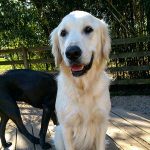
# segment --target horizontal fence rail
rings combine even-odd
[[[48,46],[45,46],[43,47],[28,48],[20,48],[14,49],[10,49],[2,50],[4,49],[0,50],[0,55],[3,54],[10,53],[14,53],[21,52],[21,54],[23,50],[30,52],[36,51],[40,51],[38,52],[42,51],[46,51],[46,50],[50,51],[50,47]]]
[[[150,36],[145,36],[147,37],[143,36],[145,37],[136,37],[132,38],[118,39],[113,39],[112,41],[112,45],[116,45],[129,44],[141,42],[149,42],[150,40]]]
[[[128,58],[139,57],[150,56],[150,51],[143,51],[141,52],[124,52],[117,54],[112,54],[110,55],[110,59],[123,58]]]
[[[128,71],[139,71],[140,70],[141,71],[150,70],[150,66],[128,66],[126,67],[112,67],[108,69],[112,72]]]
[[[115,84],[119,85],[123,85],[136,84],[140,84],[138,85],[143,84],[150,84],[150,79],[127,79],[123,80],[115,80],[110,83],[113,85],[117,85]]]

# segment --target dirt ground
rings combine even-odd
[[[117,108],[124,109],[130,111],[131,111],[137,114],[139,113],[145,117],[145,118],[150,119],[150,96],[139,96],[135,95],[137,96],[117,96],[111,97],[112,107],[113,108]]]

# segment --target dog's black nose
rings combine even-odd
[[[70,60],[73,60],[74,61],[78,59],[80,57],[82,52],[81,53],[81,49],[77,46],[69,46],[67,49],[65,55],[66,53],[66,57]]]

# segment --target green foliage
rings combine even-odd
[[[11,65],[8,65],[4,66],[0,66],[0,73],[2,73],[7,70],[12,69],[12,66]],[[6,59],[4,58],[0,58],[0,61],[6,61]]]
[[[25,47],[32,47],[38,45],[40,45],[46,43],[47,39],[40,25],[37,10],[32,4],[28,5],[28,3],[12,0],[7,0],[9,1],[3,0],[1,0],[0,5],[0,18],[1,22],[0,31],[0,47],[2,48],[6,48]]]
[[[50,32],[54,29],[65,15],[74,10],[82,10],[87,11],[99,18],[103,18],[109,24],[111,32],[111,38],[126,38],[142,36],[146,36],[150,34],[150,0],[114,0],[116,1],[108,0],[77,0],[73,1],[69,0],[1,0],[0,3],[0,49],[14,48],[23,47],[36,47],[41,46],[48,45],[48,41]],[[120,47],[114,46],[112,48],[112,52],[115,53],[137,51],[142,51],[150,49],[150,45],[149,41],[144,43],[137,43],[119,46]],[[139,64],[139,59],[133,58],[129,60],[125,59],[117,59],[115,63],[117,65],[127,65],[127,66]],[[42,54],[30,53],[28,54],[29,59],[47,58],[51,58],[52,56],[46,53]],[[53,64],[41,64],[39,65],[32,65],[29,67],[36,69],[44,70],[53,69]],[[22,54],[16,54],[12,55],[8,54],[7,57],[11,60],[18,60],[22,59]],[[142,59],[142,63],[149,65],[148,63],[150,58],[144,57]],[[17,65],[12,67],[23,67],[19,65]],[[133,77],[136,75],[133,73]],[[143,74],[138,75],[142,76]]]
[[[41,45],[48,45],[48,38],[50,33],[58,24],[65,15],[74,10],[83,10],[87,11],[100,18],[104,17],[109,24],[110,25],[113,38],[134,36],[143,35],[147,34],[145,30],[149,28],[146,23],[146,19],[149,18],[148,16],[150,8],[150,0],[136,0],[138,1],[124,0],[120,1],[120,0],[113,1],[107,0],[79,0],[73,1],[67,0],[61,1],[63,0],[40,0],[42,1],[36,0],[1,0],[0,5],[0,18],[1,22],[0,27],[0,48],[29,47],[33,47]]]

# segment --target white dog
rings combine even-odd
[[[75,11],[66,16],[65,16],[57,28],[55,28],[51,34],[52,52],[55,58],[55,63],[60,66],[60,73],[58,77],[58,90],[56,104],[56,110],[58,118],[60,125],[56,127],[55,140],[55,145],[57,150],[105,150],[105,138],[111,105],[110,101],[109,86],[109,79],[105,72],[106,60],[108,59],[111,46],[110,45],[110,39],[108,31],[107,24],[103,21],[97,18],[86,12],[82,11]]]

